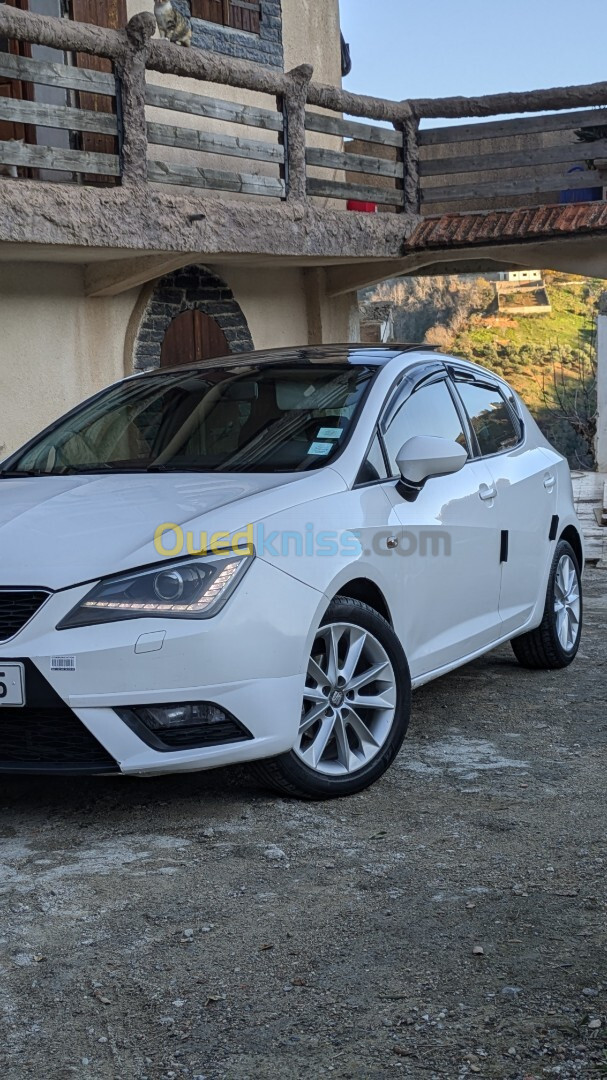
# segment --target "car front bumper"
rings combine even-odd
[[[26,706],[21,710],[0,710],[0,771],[119,772],[138,776],[204,769],[275,756],[293,748],[300,718],[309,636],[323,601],[322,594],[258,558],[219,615],[206,620],[136,619],[56,631],[57,624],[90,590],[92,584],[52,594],[30,623],[8,642],[0,643],[0,662],[20,661],[25,665]],[[243,739],[186,749],[156,749],[119,715],[116,709],[203,702],[218,706],[246,729]],[[103,750],[96,765],[81,760],[69,762],[69,738],[62,740],[62,762],[52,760],[53,733],[59,731],[61,722],[69,732],[80,723]],[[43,711],[48,753],[42,740],[38,755],[32,746],[37,736],[30,733],[28,754],[19,762],[14,733],[22,723],[25,743],[29,724],[38,724]],[[2,716],[12,724],[11,761],[3,753]],[[70,670],[53,670],[53,658],[74,660]]]

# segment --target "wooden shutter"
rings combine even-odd
[[[26,83],[0,76],[0,96],[14,100],[33,100],[33,88],[31,83]],[[35,127],[6,121],[0,121],[0,140],[23,139],[29,143],[36,143]],[[31,56],[31,47],[28,43],[5,39],[0,39],[0,52],[8,53],[14,55]],[[3,0],[6,5],[21,10],[28,10],[28,0]],[[20,175],[30,176],[32,170],[20,169]]]
[[[192,17],[207,21],[224,24],[224,5],[223,0],[191,0],[191,11]]]
[[[232,28],[256,34],[260,34],[261,8],[261,0],[191,0],[191,11],[192,17],[232,27]]]
[[[70,16],[73,20],[113,29],[125,28],[127,21],[126,0],[70,0]],[[80,145],[83,150],[92,152],[116,154],[118,150],[117,141],[113,136],[96,133],[83,132],[80,136]],[[77,103],[80,108],[100,112],[115,112],[115,100],[105,95],[78,92]],[[78,53],[75,58],[76,66],[106,73],[112,71],[112,63],[107,59],[91,55]],[[110,185],[117,183],[117,178],[111,177],[83,177],[86,183]]]
[[[229,7],[229,25],[233,28],[260,35],[261,8],[261,1],[251,2],[251,0],[230,0]]]
[[[178,366],[229,354],[229,348],[225,335],[216,321],[196,308],[182,313],[173,320],[166,333],[161,350],[161,368]]]

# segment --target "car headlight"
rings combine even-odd
[[[207,618],[215,615],[223,606],[250,565],[254,556],[235,553],[229,556],[184,560],[176,563],[164,564],[142,571],[103,580],[88,593],[57,626],[59,630],[81,626],[142,617],[182,618]]]

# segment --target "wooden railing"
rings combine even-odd
[[[155,23],[149,14],[136,15],[122,32],[24,13],[0,4],[0,37],[50,46],[66,56],[65,64],[0,53],[0,76],[28,87],[58,87],[66,91],[66,104],[45,104],[37,88],[16,99],[0,98],[0,120],[34,133],[44,128],[44,138],[0,142],[1,170],[23,179],[53,178],[83,183],[165,184],[301,203],[343,209],[346,200],[376,204],[391,213],[419,214],[554,202],[587,187],[602,195],[607,148],[600,126],[607,123],[607,83],[529,93],[400,102],[371,98],[314,83],[308,65],[286,73],[196,49],[183,49],[153,38]],[[463,119],[548,110],[553,114],[419,130],[421,119]],[[111,69],[106,73],[73,66],[72,59],[83,54],[103,57]],[[233,88],[227,96],[217,98],[208,94],[209,84]],[[596,142],[584,142],[575,132],[595,128]],[[90,150],[90,135],[100,136],[104,151]],[[192,92],[192,79],[200,85],[200,92]],[[170,87],[157,76],[171,76]],[[89,107],[101,98],[105,105]]]
[[[66,65],[35,60],[20,56],[0,53],[0,77],[18,81],[23,87],[48,86],[74,92],[101,95],[112,102],[112,111],[95,111],[77,107],[46,104],[34,100],[0,97],[0,120],[25,128],[42,128],[57,132],[68,131],[73,136],[77,133],[95,133],[110,136],[115,140],[114,152],[100,153],[50,145],[40,145],[16,139],[0,142],[0,163],[14,169],[40,169],[78,175],[86,174],[93,177],[118,177],[121,171],[118,149],[119,126],[115,108],[117,85],[114,75]]]
[[[530,206],[572,200],[581,189],[592,189],[592,199],[601,198],[607,178],[602,166],[607,164],[607,110],[596,109],[424,130],[419,133],[420,154],[421,206],[423,212],[457,209],[465,211],[495,207]],[[601,138],[601,129],[605,125],[605,138]]]

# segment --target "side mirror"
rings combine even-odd
[[[403,494],[410,498],[416,496],[428,479],[455,473],[461,470],[468,460],[468,451],[454,441],[438,437],[422,436],[414,436],[404,444],[397,456],[397,463],[401,476]]]

